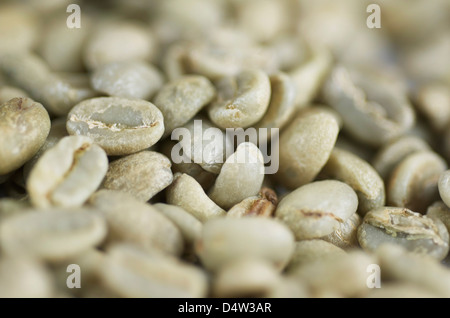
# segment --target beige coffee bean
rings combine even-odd
[[[281,278],[278,270],[270,263],[266,261],[257,259],[241,259],[227,265],[218,272],[213,281],[212,292],[215,297],[224,297],[228,298],[233,297],[264,297],[272,289],[273,289]]]
[[[423,151],[431,150],[429,145],[425,141],[420,138],[413,136],[403,136],[392,141],[383,146],[377,153],[373,159],[372,164],[375,169],[383,179],[383,180],[388,181],[391,173],[398,164],[409,155],[416,152]]]
[[[164,131],[163,115],[156,106],[149,102],[142,100],[128,99],[116,97],[103,97],[86,100],[76,105],[69,113],[67,123],[67,131],[72,135],[85,135],[91,138],[105,150],[108,155],[124,155],[140,151],[154,145],[161,137]]]
[[[2,138],[0,145],[0,175],[6,174],[17,169],[32,157],[44,143],[50,129],[50,119],[48,114],[42,105],[28,98],[15,98],[5,103],[0,105],[0,134]]]
[[[450,170],[446,170],[445,172],[442,172],[439,178],[438,183],[438,188],[440,196],[447,206],[450,206]]]
[[[1,198],[0,201],[0,222],[4,219],[20,214],[22,214],[31,211],[32,206],[28,200],[19,200],[11,198]]]
[[[435,218],[439,219],[445,226],[449,232],[450,234],[450,209],[444,202],[440,201],[437,201],[427,208],[427,211],[426,216],[434,219]]]
[[[294,250],[294,237],[289,229],[283,224],[274,219],[264,218],[218,218],[204,223],[202,237],[197,243],[196,250],[198,255],[203,265],[210,271],[217,271],[231,263],[239,260],[249,258],[267,260],[279,270],[283,269],[288,262]]]
[[[199,116],[190,121],[181,128],[174,131],[171,137],[174,140],[179,140],[175,146],[170,152],[170,156],[174,162],[178,164],[187,163],[195,163],[199,165],[205,170],[215,174],[219,174],[223,164],[233,149],[232,138],[227,137],[226,133],[218,128],[207,119]]]
[[[166,217],[151,205],[141,202],[128,194],[123,192],[107,190],[102,190],[95,193],[89,200],[89,204],[99,211],[106,221],[108,228],[107,243],[125,242],[134,244],[146,249],[154,248],[170,254],[179,255],[183,249],[183,239],[179,229]]]
[[[31,258],[20,256],[18,257],[15,256],[11,257],[2,257],[0,260],[0,286],[3,286],[0,290],[0,298],[43,298],[54,297],[54,291],[52,277],[47,268],[37,260]]]
[[[208,108],[208,114],[213,123],[222,128],[246,128],[258,122],[264,115],[269,105],[271,92],[269,77],[263,71],[257,70],[241,71],[238,75],[231,77],[224,77],[218,81],[216,85],[217,91],[217,97]]]
[[[104,284],[121,297],[142,298],[182,298],[203,297],[207,297],[208,284],[207,277],[203,271],[199,268],[153,251],[144,252],[126,245],[120,245],[110,249],[107,254],[103,271],[101,272]]]
[[[281,278],[272,286],[270,290],[267,291],[265,297],[268,298],[309,298],[309,293],[307,287],[297,281],[291,279],[285,276],[281,276]]]
[[[1,104],[5,103],[14,98],[26,98],[29,96],[26,92],[19,88],[11,86],[1,86],[0,84],[0,104]]]
[[[238,146],[234,154],[227,158],[213,186],[209,192],[209,197],[217,204],[224,209],[228,209],[248,197],[256,195],[260,189],[262,185],[264,177],[264,159],[259,149],[253,144],[249,142],[244,142]]]
[[[431,151],[419,151],[408,156],[398,164],[392,173],[387,188],[387,201],[389,205],[404,207],[421,213],[425,213],[428,206],[433,202],[439,198],[438,184],[440,175],[447,169],[447,163],[438,155]]]
[[[358,196],[358,211],[362,216],[366,213],[371,210],[385,205],[385,189],[383,180],[381,178],[371,165],[357,156],[347,151],[335,147],[332,152],[326,164],[323,169],[324,174],[329,177],[337,179],[351,186]]]
[[[19,53],[2,55],[0,59],[0,69],[12,84],[22,89],[26,92],[35,100],[42,103],[45,108],[51,113],[58,116],[66,115],[74,105],[83,100],[97,95],[93,90],[88,87],[78,87],[65,80],[57,74],[50,71],[47,65],[38,56],[31,53]]]
[[[203,226],[201,222],[188,212],[178,206],[161,203],[158,203],[152,206],[155,208],[173,222],[179,229],[181,233],[188,248],[192,249],[195,243],[201,236],[202,228]]]
[[[98,91],[113,96],[128,98],[144,99],[147,100],[151,98],[163,85],[163,80],[162,76],[158,70],[150,64],[143,61],[124,61],[120,62],[114,62],[102,65],[96,69],[91,78],[92,87]]]
[[[280,137],[279,148],[279,169],[276,175],[280,183],[287,187],[294,189],[312,181],[326,163],[334,146],[339,131],[338,124],[333,116],[327,113],[306,111],[302,113],[291,122],[282,133]]]
[[[61,206],[65,207],[82,205],[89,197],[100,185],[105,175],[108,168],[108,160],[105,152],[89,138],[84,136],[69,136],[63,138],[52,148],[45,152],[32,169],[28,178],[26,187],[34,206],[38,207]]]
[[[257,129],[263,128],[267,130],[267,139],[271,139],[272,128],[282,129],[285,125],[294,114],[296,109],[294,103],[296,94],[296,90],[292,79],[285,73],[280,72],[272,75],[269,77],[271,86],[271,97],[267,111],[259,122],[258,122],[253,126]],[[260,142],[265,142],[262,140],[260,135]]]
[[[328,257],[321,258],[313,262],[311,262],[297,268],[295,272],[291,274],[293,279],[297,279],[307,286],[310,293],[310,297],[360,297],[365,295],[370,290],[367,286],[367,281],[368,275],[367,269],[369,265],[376,264],[375,258],[360,251],[353,251],[343,255],[333,254]]]
[[[178,206],[184,209],[202,222],[212,218],[223,216],[225,215],[225,211],[221,208],[208,197],[199,183],[192,177],[184,173],[176,173],[172,183],[167,190],[167,203]]]
[[[40,27],[38,17],[34,11],[27,6],[20,3],[11,3],[2,3],[2,9],[0,13],[0,52],[21,52],[30,50],[34,48],[39,37]]]
[[[260,69],[268,73],[273,73],[278,69],[277,62],[272,52],[262,46],[258,46],[248,42],[240,46],[236,46],[233,42],[227,44],[221,43],[214,44],[214,43],[197,42],[191,44],[186,47],[187,52],[185,62],[187,72],[202,75],[215,80],[219,80],[224,77],[229,78],[225,87],[232,85],[231,90],[236,84],[231,85],[232,77],[237,76],[246,69]]]
[[[161,111],[164,117],[164,122],[165,132],[164,136],[168,136],[174,129],[183,125],[193,118],[198,112],[214,98],[215,94],[215,88],[207,78],[199,75],[186,75],[170,82],[164,85],[159,91],[153,102]]]
[[[344,130],[346,130],[355,138],[365,143],[375,146],[380,146],[405,132],[412,127],[415,121],[415,115],[412,108],[403,92],[395,87],[390,87],[390,82],[386,79],[377,77],[370,73],[338,66],[332,72],[324,87],[324,95],[326,102],[340,113],[344,122]]]
[[[73,209],[67,209],[37,210],[12,217],[5,220],[0,224],[0,243],[2,251],[7,254],[22,254],[36,257],[44,260],[53,261],[60,261],[83,252],[91,247],[96,246],[105,238],[106,232],[106,225],[104,219],[91,210],[71,208]]]
[[[373,164],[372,161],[373,156],[374,158],[375,152],[373,148],[367,148],[364,144],[357,142],[353,139],[343,134],[342,134],[338,136],[335,146],[336,147],[340,149],[345,150],[352,153],[362,159],[368,162]]]
[[[290,273],[294,272],[297,268],[309,263],[332,257],[336,257],[341,255],[345,255],[346,253],[343,249],[323,240],[319,239],[313,239],[311,240],[304,240],[295,242],[295,248],[289,264],[287,265],[286,272]]]
[[[187,50],[185,46],[180,44],[172,44],[167,50],[166,54],[162,58],[162,68],[166,76],[169,81],[173,81],[178,79],[186,74],[186,60]]]
[[[40,157],[49,149],[56,145],[60,140],[68,135],[66,128],[66,117],[60,117],[51,121],[51,125],[49,133],[44,143],[34,156],[28,161],[27,161],[23,167],[23,171],[24,179],[28,179],[28,177],[32,169]]]
[[[293,80],[296,91],[295,104],[297,108],[302,108],[311,103],[318,93],[329,72],[332,65],[332,57],[329,51],[322,49],[318,50],[313,50],[307,60],[294,69],[289,72],[289,74]]]
[[[111,162],[105,177],[103,181],[102,188],[113,190],[117,190],[129,193],[141,201],[148,201],[155,195],[172,183],[173,177],[170,160],[165,156],[157,152],[151,151],[143,151],[126,156]]]
[[[268,188],[263,187],[257,196],[253,196],[245,199],[240,202],[232,207],[227,213],[227,217],[237,217],[235,218],[244,217],[272,217],[274,213],[278,203],[278,199],[276,193],[272,190]]]
[[[450,94],[448,88],[448,86],[443,83],[430,83],[423,86],[419,88],[417,95],[417,105],[420,111],[428,118],[431,123],[433,128],[438,131],[441,131],[447,127],[450,120]]]
[[[68,15],[64,9],[60,11],[56,11],[45,24],[44,28],[42,32],[42,36],[38,44],[38,51],[49,66],[54,71],[77,72],[83,71],[84,67],[82,59],[82,54],[85,42],[92,30],[93,23],[91,15],[86,12],[82,12],[82,27],[78,28],[71,28],[67,27],[67,23]]]
[[[83,60],[86,67],[91,70],[97,69],[100,66],[108,63],[142,59],[143,60],[151,60],[155,52],[155,40],[151,34],[146,30],[145,26],[135,22],[127,21],[109,21],[97,25],[93,32],[87,40],[83,54]]]
[[[450,276],[448,268],[439,263],[436,259],[430,257],[409,252],[400,246],[391,244],[385,244],[376,249],[376,254],[381,270],[382,277],[387,280],[413,284],[419,287],[422,291],[434,293],[442,297],[450,297]]]
[[[363,219],[356,213],[355,213],[347,219],[344,223],[341,223],[339,228],[332,233],[328,235],[321,238],[323,240],[331,243],[343,249],[350,249],[359,247],[359,243],[357,237],[357,230],[361,223]]]
[[[358,240],[362,248],[368,251],[374,251],[380,246],[385,243],[390,243],[400,245],[409,251],[421,254],[427,254],[437,259],[442,260],[447,254],[449,250],[449,234],[445,226],[440,220],[428,217],[404,208],[392,207],[383,207],[368,212],[364,218],[362,223],[358,229]]]
[[[298,240],[317,238],[328,235],[339,229],[342,224],[356,211],[358,204],[358,199],[356,194],[351,187],[342,182],[333,180],[326,180],[309,183],[295,190],[283,197],[278,205],[275,213],[276,217],[283,221],[293,232]]]

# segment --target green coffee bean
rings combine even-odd
[[[446,170],[445,172],[441,173],[441,174],[438,181],[438,188],[440,196],[447,206],[450,206],[450,170]]]
[[[439,219],[445,226],[449,232],[450,234],[450,209],[445,203],[441,201],[438,201],[429,206],[427,210],[426,216],[434,219],[435,218]]]
[[[263,187],[257,196],[253,196],[245,199],[240,202],[232,207],[227,213],[227,217],[254,217],[271,217],[274,213],[278,203],[278,199],[276,193],[272,190],[268,188]]]
[[[0,106],[0,134],[2,138],[0,145],[0,175],[6,174],[17,169],[32,157],[44,143],[50,129],[50,119],[47,112],[42,105],[28,98],[15,98],[5,103]]]
[[[106,225],[104,221],[100,216],[96,215],[94,211],[86,209],[73,209],[67,209],[37,210],[12,217],[5,220],[0,224],[0,245],[3,252],[7,254],[23,254],[50,261],[60,261],[81,253],[91,247],[96,246],[105,238],[106,232]]]
[[[210,220],[204,224],[202,238],[197,242],[196,249],[198,255],[203,265],[208,269],[212,271],[216,271],[226,267],[230,263],[249,258],[254,259],[260,259],[268,261],[280,270],[284,268],[291,256],[294,248],[294,238],[290,230],[283,224],[275,220],[267,218],[217,218],[219,219]]]
[[[357,230],[362,221],[361,217],[356,213],[355,213],[347,219],[344,223],[341,223],[339,228],[332,233],[328,235],[321,238],[323,240],[331,243],[343,249],[348,249],[355,248],[359,247],[357,236]]]
[[[231,263],[219,271],[213,282],[212,290],[214,297],[248,297],[252,296],[259,297],[263,297],[277,284],[281,277],[277,269],[267,261],[250,259],[243,259]]]
[[[335,178],[351,186],[358,196],[358,211],[362,216],[372,209],[384,206],[385,202],[385,193],[384,182],[372,166],[365,161],[350,152],[335,147],[332,152],[326,164],[323,169],[325,175],[332,178]]]
[[[207,78],[199,75],[187,75],[179,78],[164,85],[159,91],[157,95],[154,99],[154,104],[159,108],[163,115],[165,131],[164,136],[168,136],[174,129],[183,125],[191,119],[206,105],[215,97],[215,88]]]
[[[373,166],[377,171],[384,181],[388,181],[391,173],[399,163],[409,155],[416,152],[421,151],[431,150],[428,144],[423,140],[417,137],[413,136],[405,136],[396,139],[382,147],[377,153],[375,157],[372,162]]]
[[[285,196],[279,203],[275,213],[276,217],[283,221],[293,232],[298,240],[317,238],[328,235],[335,231],[356,211],[358,203],[358,199],[356,194],[351,187],[339,181],[331,180],[313,182],[303,186]]]
[[[114,62],[102,65],[96,69],[91,78],[92,87],[99,92],[105,93],[111,96],[123,97],[124,98],[149,99],[160,89],[163,84],[163,80],[162,76],[156,68],[146,62],[140,61],[123,61],[121,62]]]
[[[202,222],[212,218],[223,216],[225,215],[225,211],[212,201],[206,194],[199,183],[193,178],[186,174],[175,173],[172,184],[167,188],[167,203],[178,206],[184,209]]]
[[[140,151],[154,145],[161,137],[164,131],[163,115],[158,108],[151,103],[143,100],[138,100],[115,97],[104,97],[102,98],[95,98],[86,100],[73,107],[68,116],[67,125],[67,131],[72,135],[85,135],[91,138],[105,150],[108,155],[124,155]]]
[[[35,165],[31,171],[26,186],[32,202],[34,206],[38,207],[61,206],[81,206],[100,185],[105,175],[108,168],[108,160],[105,152],[89,138],[84,136],[69,136],[63,138],[52,148],[45,152]]]
[[[368,251],[374,251],[380,246],[385,243],[391,243],[399,245],[403,247],[409,251],[421,254],[427,254],[437,259],[441,260],[447,255],[449,248],[449,234],[445,226],[440,220],[428,217],[404,208],[392,207],[383,207],[368,212],[364,218],[362,223],[358,229],[358,240],[362,248]]]
[[[179,298],[206,297],[207,293],[207,278],[202,270],[189,264],[184,263],[176,259],[163,255],[154,251],[149,251],[145,253],[135,248],[128,246],[120,245],[110,249],[107,254],[102,273],[102,282],[121,297],[141,298]]]
[[[227,158],[213,186],[209,192],[209,197],[217,204],[224,209],[228,209],[242,200],[246,198],[257,194],[261,187],[264,177],[264,159],[259,149],[253,143],[245,142],[238,146],[234,154]]]
[[[313,239],[311,240],[304,240],[295,242],[295,248],[293,254],[289,263],[285,271],[289,273],[296,271],[295,270],[299,267],[309,263],[313,262],[329,257],[336,257],[339,255],[345,255],[346,253],[343,249],[323,240],[319,239]]]
[[[130,194],[142,201],[148,201],[155,195],[172,183],[173,177],[171,169],[171,163],[169,159],[160,153],[151,151],[143,151],[126,156],[116,160],[110,163],[108,170],[103,181],[102,187],[111,190],[119,190]]]
[[[222,128],[246,128],[258,122],[264,116],[269,104],[271,92],[269,77],[263,71],[257,70],[243,71],[234,77],[225,77],[219,80],[216,85],[217,89],[217,99],[208,107],[208,114],[213,123]]]
[[[155,53],[155,39],[146,30],[144,26],[138,23],[127,21],[109,21],[98,25],[88,39],[84,47],[83,58],[84,63],[88,69],[94,70],[100,66],[108,63],[142,59],[147,60],[151,59]]]
[[[411,154],[399,163],[392,173],[387,188],[387,201],[390,205],[408,208],[421,213],[425,213],[428,206],[433,202],[439,198],[438,184],[440,175],[447,169],[447,165],[443,158],[431,151],[422,151]]]
[[[28,94],[24,91],[22,89],[11,86],[1,86],[0,89],[0,104],[1,104],[5,103],[14,98],[20,98],[18,97],[24,98],[28,97]]]
[[[22,89],[26,92],[35,100],[41,102],[50,113],[57,115],[66,115],[74,105],[83,100],[92,97],[96,95],[92,89],[84,87],[76,87],[57,74],[51,72],[46,64],[37,56],[31,53],[22,53],[2,55],[0,59],[0,71],[4,73],[11,83]]]
[[[339,130],[336,120],[333,116],[327,113],[319,112],[321,113],[305,111],[295,118],[283,132],[280,137],[279,148],[279,169],[276,175],[281,184],[293,189],[303,185],[313,180],[328,160],[336,140]]]
[[[354,137],[363,142],[376,146],[381,145],[400,135],[413,126],[415,119],[415,115],[412,108],[403,92],[394,87],[390,87],[387,80],[378,78],[374,75],[367,72],[363,72],[359,70],[349,69],[342,66],[337,66],[332,72],[324,87],[324,95],[327,102],[341,114],[344,122],[344,130],[347,130]]]
[[[125,242],[134,244],[146,249],[157,249],[170,254],[180,255],[182,251],[184,243],[179,229],[166,217],[151,205],[141,202],[126,193],[108,190],[101,190],[94,194],[89,200],[89,204],[99,211],[106,221],[108,226],[107,243]]]

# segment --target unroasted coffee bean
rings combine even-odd
[[[94,211],[87,209],[75,209],[55,209],[42,211],[38,210],[32,212],[19,215],[4,220],[0,225],[0,245],[3,252],[7,254],[23,254],[33,256],[44,260],[55,261],[60,261],[73,256],[101,243],[106,234],[106,224],[102,217],[96,215]]]
[[[357,156],[347,151],[335,147],[332,152],[323,170],[324,174],[332,178],[335,178],[351,186],[358,196],[358,211],[362,216],[372,209],[384,206],[385,202],[385,189],[383,180],[381,178],[371,165]]]
[[[295,248],[291,259],[286,269],[287,273],[295,271],[299,267],[309,263],[329,257],[335,257],[339,255],[345,255],[345,251],[338,247],[328,242],[324,241],[320,239],[313,239],[311,240],[304,240],[295,242]]]
[[[179,206],[187,211],[202,222],[204,222],[209,219],[219,217],[225,215],[225,211],[216,204],[208,197],[199,183],[193,178],[186,174],[176,173],[174,176],[174,180],[167,190],[167,203]]]
[[[144,252],[138,249],[124,245],[119,245],[110,249],[107,254],[104,267],[101,273],[103,283],[116,293],[122,297],[141,298],[179,298],[206,297],[208,286],[207,277],[203,271],[198,268],[154,251]]]
[[[239,145],[234,154],[227,158],[212,188],[209,193],[209,197],[216,203],[224,209],[228,209],[242,200],[250,196],[256,195],[260,189],[264,178],[264,159],[259,149],[252,143],[246,142]]]
[[[394,280],[400,282],[413,284],[419,287],[423,292],[429,291],[442,297],[450,297],[450,275],[447,267],[441,264],[435,259],[431,257],[410,252],[398,245],[390,244],[384,244],[375,251],[381,270],[382,277],[387,280]]]
[[[385,243],[391,243],[399,245],[412,252],[423,254],[427,254],[437,259],[442,260],[447,254],[449,250],[449,234],[445,226],[440,220],[431,218],[409,210],[405,208],[391,207],[383,207],[371,211],[366,214],[361,225],[358,229],[358,240],[360,244],[365,250],[374,251],[380,246]]]
[[[427,210],[426,216],[434,219],[435,218],[439,219],[446,227],[450,234],[450,209],[445,203],[441,201],[438,201],[429,206]]]
[[[392,173],[387,188],[387,201],[389,205],[407,208],[421,213],[425,213],[428,206],[433,202],[439,198],[438,184],[441,174],[447,169],[447,165],[443,158],[431,151],[420,151],[407,156],[401,163],[399,163]]]
[[[197,243],[196,250],[199,257],[204,266],[211,271],[215,271],[241,259],[260,259],[268,261],[280,270],[284,268],[291,256],[294,248],[294,238],[290,230],[283,224],[275,220],[267,218],[220,218],[218,219],[210,220],[204,224],[203,231],[201,239]]]
[[[42,105],[28,98],[15,98],[5,103],[0,106],[0,133],[1,137],[0,148],[0,175],[6,174],[20,167],[34,155],[44,143],[50,129],[50,119],[48,114]]]
[[[171,254],[180,255],[183,249],[183,239],[179,230],[171,221],[152,206],[137,200],[128,194],[119,191],[101,190],[94,194],[89,200],[89,204],[99,211],[106,221],[108,226],[107,243],[127,242],[141,247],[146,249],[153,248]]]
[[[111,190],[119,190],[130,194],[142,201],[148,201],[156,194],[172,183],[173,175],[171,169],[171,164],[169,159],[163,155],[159,153],[151,151],[142,151],[135,154],[129,155],[111,162],[103,182],[102,187]]]
[[[341,223],[339,228],[332,233],[328,235],[321,238],[323,240],[331,243],[343,249],[350,249],[359,247],[357,236],[357,230],[363,219],[356,213],[355,213],[347,219],[344,223]]]
[[[149,102],[142,100],[138,100],[115,97],[104,97],[86,100],[76,105],[69,113],[67,123],[67,129],[70,135],[85,135],[91,138],[105,150],[108,155],[124,155],[140,151],[154,145],[161,137],[164,131],[163,117],[159,109]]]
[[[276,193],[272,190],[268,188],[263,187],[257,196],[253,196],[245,199],[239,203],[233,206],[227,213],[227,217],[271,217],[274,213],[278,203],[278,199]]]
[[[303,186],[285,196],[280,202],[276,210],[276,217],[283,221],[293,232],[298,240],[317,238],[330,234],[338,229],[357,209],[358,201],[356,194],[351,187],[346,184],[339,181],[331,180],[324,180],[311,183]]]
[[[271,92],[269,77],[263,71],[257,70],[251,71],[244,71],[233,77],[225,77],[219,80],[216,85],[217,89],[217,98],[208,109],[208,113],[211,120],[218,126],[222,128],[246,128],[256,123],[264,116],[269,104]]]
[[[243,259],[231,263],[218,272],[212,286],[213,294],[217,297],[248,297],[252,296],[257,297],[263,297],[276,285],[281,278],[277,269],[267,261],[250,259]]]
[[[445,172],[441,173],[441,174],[438,181],[438,188],[440,196],[447,206],[450,206],[450,170],[446,170]]]
[[[148,100],[160,89],[163,83],[163,79],[158,70],[151,65],[142,61],[125,61],[123,62],[115,62],[106,64],[99,67],[92,75],[91,82],[94,89],[112,96],[127,98],[143,99]]]
[[[395,86],[390,86],[390,83],[385,79],[377,77],[373,74],[354,69],[346,68],[342,66],[337,66],[332,72],[324,87],[324,96],[329,105],[336,109],[342,116],[344,123],[344,128],[356,138],[361,141],[376,146],[381,145],[400,135],[412,127],[415,121],[415,114],[404,93]]]
[[[281,184],[293,189],[303,185],[313,180],[328,160],[336,140],[339,130],[338,124],[333,116],[327,113],[322,112],[306,111],[298,116],[283,132],[280,137],[279,148],[279,169],[276,175]]]
[[[90,36],[84,48],[83,57],[84,62],[88,69],[95,69],[102,65],[113,62],[127,61],[139,59],[146,60],[151,59],[155,52],[155,40],[152,35],[147,32],[144,26],[137,23],[126,21],[110,21],[99,25]]]
[[[207,78],[199,75],[189,75],[177,79],[166,84],[160,89],[157,95],[154,99],[154,104],[159,108],[162,113],[164,118],[165,136],[170,135],[174,128],[182,126],[195,116],[198,112],[214,98],[215,94],[215,88]]]
[[[23,98],[28,97],[28,94],[21,89],[11,86],[1,86],[0,89],[0,104],[1,104],[5,103],[14,98],[18,98],[21,97]]]
[[[45,108],[51,113],[57,115],[66,115],[75,104],[87,98],[91,98],[97,94],[88,87],[79,87],[74,85],[49,69],[47,65],[37,56],[31,53],[27,53],[21,52],[21,53],[1,55],[0,60],[0,70],[11,83],[22,89],[26,92],[35,100],[42,103]]]
[[[201,222],[189,213],[180,207],[173,205],[159,203],[152,206],[157,209],[177,226],[181,232],[181,233],[188,248],[192,249],[196,240],[200,239],[202,228],[203,226]]]
[[[108,160],[105,152],[89,138],[84,136],[68,136],[60,140],[57,145],[45,152],[35,165],[31,171],[27,183],[27,189],[33,205],[38,207],[61,206],[81,206],[100,185],[105,175],[108,168]]]
[[[430,150],[429,145],[423,140],[417,137],[413,136],[405,136],[394,140],[381,148],[377,153],[375,157],[372,162],[373,166],[384,180],[388,181],[391,173],[400,162],[409,155],[416,152]]]

